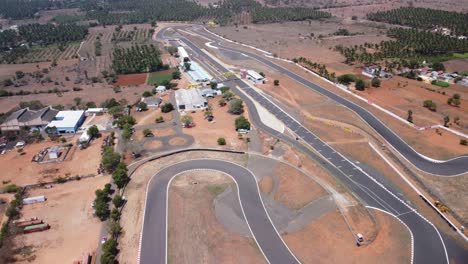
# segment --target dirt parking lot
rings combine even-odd
[[[67,142],[75,144],[70,150],[66,158],[63,162],[57,163],[40,164],[32,161],[33,156],[37,154],[40,150],[57,145],[64,145],[61,143],[56,143],[52,142],[48,139],[42,142],[29,144],[24,148],[24,156],[15,150],[11,150],[5,154],[0,156],[0,168],[10,168],[1,172],[0,179],[4,186],[8,184],[14,184],[22,186],[37,183],[51,181],[58,177],[73,177],[77,175],[82,176],[92,174],[97,174],[97,170],[100,162],[100,151],[103,137],[93,140],[88,148],[81,150],[76,147],[76,141],[80,135],[72,137],[67,137]]]
[[[20,249],[23,253],[28,252],[23,256],[16,256],[19,261],[15,263],[36,263],[40,264],[51,263],[71,263],[75,260],[80,260],[83,254],[95,251],[98,244],[101,225],[101,221],[94,217],[91,205],[94,198],[94,193],[96,189],[101,188],[111,179],[107,176],[101,176],[93,178],[80,180],[57,185],[50,189],[35,189],[28,191],[28,196],[46,195],[47,201],[43,203],[25,205],[22,210],[22,218],[37,217],[51,226],[50,230],[35,233],[18,235],[14,240],[15,248]]]

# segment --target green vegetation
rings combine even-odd
[[[438,80],[433,80],[431,83],[431,84],[439,86],[445,88],[450,86],[451,85],[447,82]]]
[[[454,94],[452,97],[447,100],[447,103],[450,105],[459,106],[461,103],[461,98],[460,94]],[[455,118],[457,119],[455,123],[458,123],[459,119]]]
[[[115,152],[114,151],[112,147],[104,147],[102,154],[101,163],[102,163],[105,170],[109,172],[113,172],[116,168],[120,161],[121,157],[119,153]]]
[[[117,166],[116,170],[112,173],[112,178],[114,182],[119,189],[122,189],[130,180],[130,178],[128,176],[128,170],[125,164],[121,162],[117,165]]]
[[[397,40],[384,41],[379,44],[374,44],[366,43],[363,45],[351,47],[336,46],[336,49],[344,55],[347,63],[359,62],[364,63],[374,63],[385,59],[387,67],[393,68],[399,65],[401,66],[413,68],[419,67],[422,61],[427,61],[434,62],[446,60],[454,58],[454,54],[464,54],[468,52],[468,39],[460,39],[436,33],[414,29],[392,28],[387,31],[387,35]],[[369,48],[376,52],[371,53],[367,52]]]
[[[164,122],[164,118],[161,116],[160,116],[156,118],[155,121],[157,123],[163,123]]]
[[[380,78],[375,77],[373,79],[372,77],[371,84],[373,87],[380,87],[381,83],[382,82],[378,79]]]
[[[435,112],[437,110],[437,106],[436,103],[431,100],[425,100],[423,103],[423,107],[428,108],[430,110]]]
[[[214,196],[216,197],[217,196],[222,193],[225,189],[225,187],[217,185],[211,185],[207,187],[209,192]]]
[[[58,15],[53,18],[54,23],[55,22],[60,23],[72,23],[80,21],[86,20],[86,16],[84,15]]]
[[[102,221],[106,220],[109,214],[109,206],[108,202],[110,201],[110,197],[109,196],[111,191],[110,186],[110,184],[106,184],[106,186],[103,190],[99,189],[95,191],[95,199],[93,203],[93,206],[95,211],[95,215]]]
[[[405,7],[381,12],[371,13],[367,15],[368,19],[376,21],[402,25],[423,29],[432,29],[437,26],[442,26],[454,31],[453,33],[457,35],[468,35],[468,14],[464,13],[452,12],[425,8]]]
[[[173,73],[177,71],[175,71],[171,69],[167,70],[165,70],[157,72],[151,72],[149,75],[148,80],[148,84],[151,85],[160,85],[164,82],[168,82],[173,79]],[[180,73],[179,71],[179,75],[180,77]]]
[[[170,112],[174,110],[174,105],[173,107],[172,103],[165,103],[165,104],[161,106],[161,111],[162,113],[166,113]]]
[[[152,132],[151,129],[144,129],[142,132],[144,136],[145,137],[147,137],[154,134]]]
[[[467,146],[468,145],[468,141],[465,139],[460,139],[460,145]]]
[[[300,63],[305,65],[306,67],[315,72],[321,76],[329,80],[334,82],[336,81],[336,77],[334,72],[329,72],[325,65],[323,65],[309,61],[309,60],[303,57],[298,57],[300,58],[295,58],[292,60],[296,63]]]
[[[250,122],[243,116],[241,116],[235,119],[235,129],[237,130],[241,129],[250,130],[251,124],[250,126]]]
[[[94,126],[89,127],[87,131],[88,136],[91,138],[96,138],[99,134],[99,130],[97,126],[96,125],[92,125]]]
[[[279,80],[274,80],[274,86],[279,86]]]
[[[130,48],[114,48],[113,54],[113,58],[112,67],[117,74],[142,73],[157,71],[163,69],[163,65],[160,58],[161,53],[157,47],[152,44],[151,45],[133,46]]]
[[[352,82],[356,81],[356,76],[352,74],[344,74],[337,77],[337,81],[342,84],[348,85]]]
[[[218,146],[219,145],[226,145],[226,141],[225,138],[220,137],[220,138],[217,139]]]
[[[365,81],[361,79],[357,79],[355,83],[355,86],[356,90],[363,91],[365,90],[366,85]]]
[[[29,43],[37,43],[42,45],[46,45],[56,43],[60,43],[78,41],[82,40],[86,35],[89,29],[85,26],[80,26],[73,24],[61,24],[57,25],[49,24],[39,24],[31,24],[23,25],[19,27],[19,34],[20,38]]]
[[[228,111],[233,114],[239,115],[243,113],[244,112],[243,107],[243,101],[240,99],[234,99],[229,102],[229,109]]]

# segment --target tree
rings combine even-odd
[[[144,111],[148,109],[148,107],[146,103],[145,102],[141,102],[138,104],[138,108],[142,111]]]
[[[221,98],[221,100],[220,98],[218,102],[219,106],[225,106],[226,104],[226,103],[225,99]]]
[[[145,137],[149,137],[149,136],[154,134],[152,132],[151,129],[144,129],[142,132],[144,136]]]
[[[241,116],[235,119],[235,129],[237,130],[241,129],[250,130],[251,124],[250,126],[250,122],[243,116]]]
[[[259,72],[259,76],[260,75],[265,78],[265,73],[263,72]]]
[[[177,53],[178,50],[177,47],[170,45],[172,46],[169,46],[166,48],[170,55],[175,55],[173,54]]]
[[[408,114],[407,121],[411,123],[413,123],[413,119],[412,114],[413,114],[412,110],[408,110]]]
[[[25,75],[23,71],[16,71],[15,73],[16,79],[22,79]]]
[[[365,89],[366,83],[365,84],[364,80],[360,79],[357,79],[355,84],[356,90],[363,91]]]
[[[355,15],[353,15],[352,18],[352,20],[357,20],[359,18]]]
[[[443,63],[439,62],[434,62],[432,65],[433,70],[436,71],[445,71],[445,67]]]
[[[172,72],[172,79],[180,79],[181,73],[178,69]]]
[[[121,207],[123,204],[123,200],[122,196],[118,195],[115,195],[112,201],[114,206],[117,208]]]
[[[153,95],[150,91],[146,91],[141,95],[144,97],[151,97]]]
[[[174,105],[173,107],[172,103],[164,103],[166,104],[162,105],[161,110],[162,113],[166,113],[170,112],[174,110]]]
[[[226,145],[226,141],[225,138],[220,137],[220,138],[217,139],[218,146],[219,145]]]
[[[450,119],[449,116],[444,116],[443,122],[444,120],[444,126],[447,127],[449,126]]]
[[[161,116],[160,116],[156,118],[155,121],[157,123],[163,123],[164,122],[164,118]]]
[[[91,138],[96,138],[98,136],[99,132],[99,130],[97,126],[96,125],[92,125],[94,126],[89,127],[87,131],[87,135]]]
[[[274,80],[274,86],[279,86],[279,80]]]
[[[226,101],[230,101],[234,96],[234,94],[232,92],[228,91],[224,92],[222,95],[223,99],[228,100]]]
[[[239,114],[243,113],[243,101],[240,99],[234,99],[230,101],[229,106],[229,111],[230,113],[239,115]]]
[[[184,67],[185,71],[189,71],[191,67],[191,64],[188,62],[184,62]]]
[[[119,164],[121,157],[119,153],[115,152],[114,151],[112,147],[105,147],[103,151],[102,156],[101,163],[102,163],[105,170],[110,172],[114,171],[118,164]]]
[[[112,173],[112,179],[119,189],[121,189],[129,182],[130,178],[128,177],[127,170],[125,164],[121,163],[119,163],[119,165],[117,169]]]
[[[6,86],[10,86],[14,84],[12,80],[10,79],[7,79],[3,80],[3,85]]]
[[[343,74],[345,75],[341,75],[337,77],[337,81],[340,83],[347,85],[356,80],[356,77],[352,74]]]
[[[460,139],[460,145],[467,146],[468,145],[468,141],[465,139]]]
[[[181,121],[183,125],[184,126],[186,127],[194,125],[193,124],[193,119],[192,117],[188,115],[184,115],[183,117],[182,115]]]
[[[210,86],[212,89],[216,89],[218,85],[216,82],[210,82]]]
[[[102,245],[102,249],[103,253],[110,253],[110,254],[115,256],[118,252],[117,247],[117,241],[115,239],[111,238],[110,238]]]
[[[122,228],[119,223],[118,221],[113,221],[113,220],[109,222],[108,229],[108,233],[113,237],[111,238],[116,238],[121,234]]]
[[[381,83],[382,82],[378,79],[380,78],[375,77],[373,79],[372,77],[371,84],[373,87],[380,87]]]
[[[437,110],[437,106],[436,103],[431,100],[425,100],[423,103],[423,107],[430,109],[430,110],[435,112]]]

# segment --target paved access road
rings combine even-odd
[[[310,147],[314,149],[322,155],[328,162],[323,162],[323,166],[339,179],[350,191],[354,193],[362,200],[364,204],[384,210],[398,217],[411,231],[414,242],[414,263],[434,264],[448,263],[448,254],[445,245],[439,232],[433,224],[429,222],[397,196],[384,185],[376,180],[354,163],[336,151],[290,116],[284,111],[255,90],[250,87],[241,80],[235,80],[234,84],[241,88],[237,89],[234,85],[230,87],[240,97],[244,100],[248,107],[251,120],[257,127],[291,144],[298,149],[317,159],[317,155],[304,145],[281,134],[264,125],[260,118],[252,100],[243,93],[246,93],[282,121],[286,126],[292,130]],[[211,64],[223,72],[229,72],[226,68],[215,60],[208,56],[200,49],[185,37],[179,37],[183,42],[188,45],[190,49],[209,60]],[[164,32],[160,32],[162,37]]]
[[[172,165],[163,169],[153,176],[148,185],[141,244],[140,263],[145,264],[165,264],[167,257],[167,214],[168,208],[167,193],[171,180],[179,174],[184,172],[198,169],[219,171],[230,175],[237,182],[239,199],[244,216],[259,246],[267,259],[271,263],[285,264],[294,263],[299,263],[294,256],[285,245],[281,238],[274,227],[268,215],[262,202],[256,180],[253,174],[248,170],[241,166],[227,161],[208,159],[200,159],[186,161]]]
[[[390,144],[394,148],[406,159],[416,167],[421,170],[432,174],[444,176],[450,176],[463,174],[468,172],[468,155],[461,156],[444,162],[433,162],[424,157],[417,152],[381,121],[369,111],[362,107],[329,90],[309,81],[289,70],[275,63],[263,56],[241,50],[225,47],[220,44],[221,39],[217,38],[213,35],[208,33],[203,30],[197,30],[196,33],[218,42],[212,43],[210,45],[237,53],[246,55],[268,66],[313,90],[331,99],[355,112]]]

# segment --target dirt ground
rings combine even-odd
[[[221,190],[234,183],[228,176],[218,172],[193,172],[183,174],[177,177],[172,183],[169,196],[169,242],[168,255],[171,263],[187,263],[192,262],[215,263],[265,263],[264,257],[257,247],[253,239],[234,234],[226,230],[221,223],[219,223],[214,212],[213,201],[217,194],[213,192],[216,188]],[[197,185],[191,184],[196,181]]]
[[[155,129],[150,129],[154,136],[159,137],[163,137],[173,135],[177,132],[172,128],[153,128]],[[139,130],[135,132],[132,138],[136,140],[141,140],[145,138],[143,132],[143,130]]]
[[[146,111],[139,112],[135,111],[131,114],[136,120],[136,126],[154,125],[155,123],[156,118],[162,116],[164,120],[164,122],[171,122],[173,118],[173,112],[166,113],[162,113],[159,107],[155,109],[149,109]],[[163,96],[163,105],[167,98],[169,97]]]
[[[380,41],[389,39],[385,35],[382,29],[357,21],[350,23],[344,22],[339,19],[328,19],[330,20],[318,21],[288,22],[269,24],[260,24],[248,25],[247,28],[233,26],[212,28],[211,30],[218,34],[228,38],[242,43],[249,44],[276,54],[283,58],[306,57],[317,63],[332,63],[344,61],[344,58],[337,52],[330,49],[339,44],[344,46],[355,45],[359,45],[365,42],[372,43],[380,43]],[[353,33],[362,33],[365,35],[347,36],[331,36],[338,28],[343,28],[348,30]]]
[[[215,98],[209,99],[209,103],[213,108],[214,121],[210,122],[205,119],[203,111],[198,111],[194,113],[186,113],[193,117],[193,122],[195,123],[195,127],[190,128],[186,128],[183,130],[185,134],[192,135],[195,140],[194,146],[213,147],[220,147],[216,141],[220,136],[226,139],[226,145],[221,147],[236,150],[245,150],[247,146],[245,142],[238,138],[238,134],[235,129],[235,119],[240,116],[228,113],[228,105],[222,107],[218,105],[218,100],[222,97],[216,96]],[[245,111],[243,115],[248,118],[247,108],[244,103],[244,109]]]
[[[145,189],[150,177],[154,175],[154,172],[172,164],[179,162],[183,160],[201,158],[216,158],[231,161],[246,166],[244,155],[238,155],[221,153],[203,152],[189,152],[175,155],[165,158],[147,163],[142,166],[132,175],[132,179],[126,188],[125,195],[127,197],[128,201],[123,210],[121,225],[124,230],[119,242],[121,250],[119,254],[119,263],[133,263],[136,261],[138,254],[138,248],[141,228],[145,197],[146,197]]]
[[[140,74],[133,74],[119,75],[117,80],[116,83],[118,85],[123,86],[138,85],[145,84],[147,79],[148,73],[142,73]]]
[[[457,72],[464,71],[468,69],[468,59],[453,59],[455,60],[451,60],[444,62],[444,66],[445,66],[447,72]]]
[[[153,149],[161,147],[164,144],[160,141],[158,140],[154,140],[150,141],[144,144],[144,147],[147,149]]]
[[[33,217],[37,217],[51,226],[50,230],[31,234],[19,235],[14,240],[16,248],[29,247],[30,254],[25,257],[15,256],[21,259],[27,259],[32,258],[34,263],[71,263],[75,260],[80,260],[84,253],[91,253],[96,250],[101,227],[101,223],[97,218],[93,216],[93,210],[91,204],[94,198],[94,193],[97,188],[102,188],[105,183],[109,182],[109,177],[100,176],[93,178],[80,180],[57,185],[50,189],[36,189],[28,191],[28,196],[46,195],[47,202],[23,206],[22,217],[26,218]],[[15,263],[31,263],[31,261],[23,260]]]
[[[275,168],[274,172],[278,177],[279,182],[278,189],[274,197],[276,201],[280,202],[287,207],[291,209],[298,209],[302,208],[313,201],[328,194],[323,188],[300,172],[296,170],[292,170],[288,165],[280,164]]]
[[[186,139],[181,137],[175,137],[169,140],[169,144],[172,146],[181,146],[185,144],[186,143]]]
[[[377,237],[372,244],[362,247],[357,247],[354,239],[346,228],[344,221],[339,212],[335,211],[327,214],[314,222],[308,225],[302,230],[298,232],[285,235],[283,238],[290,248],[303,263],[375,263],[384,261],[387,263],[405,263],[410,261],[411,249],[411,241],[409,232],[399,221],[390,216],[376,212],[379,223],[379,232]],[[313,248],[313,254],[310,253]]]
[[[31,162],[32,158],[42,149],[56,145],[63,145],[52,142],[48,139],[42,142],[29,144],[24,149],[24,156],[14,150],[9,151],[4,155],[0,156],[0,167],[5,168],[9,169],[4,171],[0,176],[0,180],[5,184],[14,184],[22,186],[35,183],[51,181],[58,177],[72,177],[77,175],[84,176],[84,175],[97,174],[97,170],[101,159],[100,152],[102,141],[104,136],[92,141],[90,146],[83,150],[78,149],[75,143],[79,136],[72,137],[68,137],[67,141],[74,144],[68,153],[67,158],[62,163],[54,163],[42,164]]]

